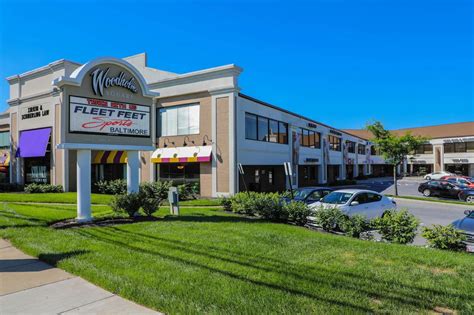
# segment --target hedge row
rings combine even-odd
[[[276,193],[240,192],[230,197],[221,199],[221,204],[225,210],[250,216],[257,216],[268,220],[280,222],[292,222],[298,225],[305,225],[307,222],[307,218],[310,214],[310,209],[304,202],[285,202],[280,194]]]
[[[95,191],[102,194],[109,194],[113,195],[126,194],[127,192],[127,184],[125,179],[119,179],[115,180],[105,181],[100,181],[95,184]],[[188,183],[186,184],[177,185],[180,200],[188,200],[197,198],[200,190],[199,183]],[[162,189],[166,190],[166,196],[170,187],[174,185],[172,181],[159,181],[161,182],[145,183],[140,184],[140,188],[150,185],[158,185]]]

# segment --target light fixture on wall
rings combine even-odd
[[[172,142],[168,139],[170,138],[165,138],[164,141],[164,145],[163,145],[165,148],[169,146],[168,145],[167,142],[173,144],[171,145],[175,145],[175,142]]]
[[[177,168],[178,169],[180,170],[184,169],[184,165],[178,165]]]
[[[195,144],[194,140],[192,141],[191,142],[188,136],[185,136],[184,139],[183,146],[187,146],[187,144],[186,139],[193,144]]]
[[[202,145],[205,146],[207,145],[207,142],[205,141],[206,139],[210,142],[211,142],[212,145],[212,140],[209,139],[208,135],[204,135],[203,140],[203,141]]]

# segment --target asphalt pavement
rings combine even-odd
[[[367,189],[373,190],[384,194],[395,195],[395,191],[393,178],[389,177],[385,177],[381,178],[377,178],[362,180],[357,181],[358,184],[363,185],[367,187]],[[402,196],[412,196],[423,197],[423,195],[417,190],[420,183],[425,182],[422,177],[410,177],[397,180],[398,194]]]

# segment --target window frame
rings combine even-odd
[[[247,124],[246,115],[253,116],[256,118],[256,139],[248,138],[245,132],[245,139],[248,140],[263,142],[288,145],[288,123],[275,119],[248,112],[245,112],[245,116],[244,123]],[[267,126],[266,140],[260,140],[259,124],[259,120],[266,120]],[[278,130],[277,131],[277,141],[270,141],[270,122],[273,121],[277,123]],[[280,134],[282,124],[285,128],[285,134],[283,135]],[[245,129],[247,129],[246,127],[245,125]],[[285,141],[280,141],[283,140]]]
[[[163,137],[187,136],[192,135],[199,135],[201,130],[201,105],[198,101],[194,103],[190,103],[172,106],[162,107],[156,109],[158,113],[157,117],[157,121],[155,124],[157,128],[156,133],[158,138]],[[197,132],[192,133],[180,134],[179,131],[179,118],[178,111],[180,108],[191,107],[196,105],[199,110],[199,118]],[[176,110],[176,134],[168,134],[168,123],[167,126],[167,134],[164,136],[162,131],[163,127],[162,113],[171,110]],[[187,127],[188,131],[190,130],[189,117],[188,118]]]
[[[334,151],[341,152],[342,148],[342,139],[343,138],[332,135],[328,135],[329,150]],[[332,139],[336,139],[339,141],[334,141],[333,143]]]

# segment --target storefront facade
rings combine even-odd
[[[9,77],[10,89],[9,109],[0,116],[0,139],[6,138],[0,144],[0,170],[11,183],[27,184],[35,182],[62,185],[68,191],[77,191],[80,185],[93,186],[96,182],[104,180],[125,179],[136,189],[138,182],[171,180],[176,184],[189,184],[198,185],[202,197],[215,197],[232,194],[245,189],[259,191],[283,191],[291,186],[282,164],[290,162],[292,171],[291,183],[295,187],[321,185],[348,178],[355,178],[376,172],[382,175],[389,171],[380,156],[371,153],[371,144],[364,137],[337,129],[241,93],[238,81],[242,69],[234,64],[183,74],[172,73],[148,67],[146,54],[140,54],[123,59],[101,58],[82,65],[69,61],[61,60],[23,74]],[[414,156],[413,165],[422,164],[464,170],[471,161],[471,145],[467,144],[462,157],[443,154],[444,161],[425,159],[425,163],[421,162],[422,156]],[[85,185],[79,179],[80,172],[89,174]],[[433,144],[433,155],[439,154],[439,144]]]

